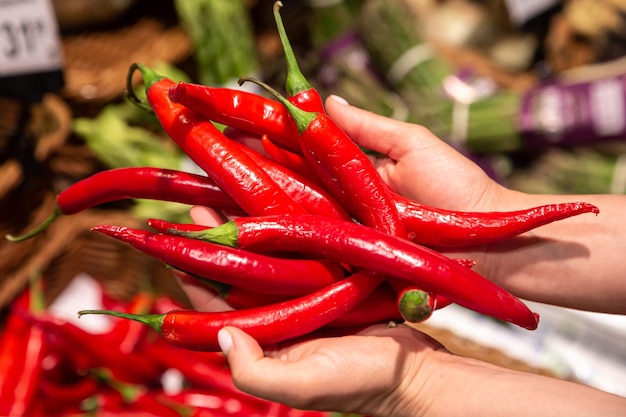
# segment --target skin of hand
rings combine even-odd
[[[463,211],[508,211],[555,203],[583,201],[596,205],[600,210],[600,215],[585,214],[552,223],[533,230],[513,239],[493,244],[444,251],[448,256],[476,260],[475,270],[519,297],[529,300],[584,310],[626,314],[626,280],[622,277],[626,266],[625,257],[615,257],[616,253],[626,253],[626,218],[622,213],[626,203],[626,195],[532,195],[509,189],[495,182],[477,165],[423,127],[394,120],[351,106],[341,99],[330,96],[325,103],[327,112],[357,144],[388,156],[384,158],[371,158],[379,172],[394,191],[427,205],[440,208]]]
[[[252,338],[239,329],[228,327],[219,332],[220,347],[227,354],[235,384],[243,391],[301,409],[332,410],[375,416],[471,417],[484,416],[622,416],[626,407],[624,398],[580,385],[547,377],[508,370],[479,361],[451,354],[437,342],[407,325],[375,325],[349,336],[313,338],[263,350]],[[374,161],[380,173],[395,191],[432,206],[465,211],[487,211],[510,210],[559,201],[574,201],[566,197],[530,196],[506,189],[493,181],[477,166],[422,127],[395,121],[358,109],[332,98],[326,101],[327,111],[357,143],[389,156]],[[562,267],[569,270],[568,259],[576,265],[577,255],[569,253],[572,247],[580,249],[585,244],[577,234],[600,227],[593,221],[568,221],[564,227],[525,235],[521,241],[460,251],[454,255],[473,256],[483,265],[490,262],[496,263],[496,268],[482,268],[481,273],[492,272],[500,284],[507,284],[523,293],[537,283],[519,284],[527,274],[502,266],[509,263],[525,265],[530,255],[548,251],[537,270]],[[192,282],[183,282],[183,288],[197,310],[218,311],[230,308],[212,292]],[[219,215],[204,207],[193,207],[190,216],[197,223],[213,226],[223,221]],[[605,202],[601,196],[591,201],[605,212],[617,214],[612,196]],[[598,260],[587,255],[591,251],[608,249],[599,236],[587,248],[583,261]],[[562,281],[557,291],[548,285],[541,288],[552,302],[561,300],[551,293],[563,291]],[[565,248],[559,247],[561,238],[569,241]],[[511,273],[515,279],[502,278]],[[569,294],[564,300],[571,302]]]
[[[626,408],[626,399],[584,386],[539,375],[514,371],[450,353],[437,341],[407,325],[401,324],[393,327],[381,323],[341,337],[313,337],[263,350],[254,339],[238,328],[225,327],[218,334],[220,346],[227,356],[235,384],[241,390],[268,400],[280,402],[299,409],[326,410],[374,416],[406,417],[453,417],[494,416],[519,417],[531,415],[547,417],[568,415],[572,417],[621,416]],[[207,311],[221,311],[231,308],[213,292],[195,281],[182,281],[181,285],[196,309]],[[218,214],[204,207],[193,207],[190,214],[196,223],[214,226],[223,221]]]

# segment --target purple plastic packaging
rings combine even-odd
[[[556,82],[545,84],[530,90],[524,94],[518,120],[519,130],[528,148],[551,145],[577,145],[605,141],[622,140],[626,139],[626,75],[570,84]]]

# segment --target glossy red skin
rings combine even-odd
[[[94,230],[128,243],[140,251],[183,271],[209,279],[268,294],[291,295],[303,295],[324,287],[344,278],[345,270],[335,262],[299,259],[285,259],[259,254],[179,236],[164,235],[127,227],[115,226],[96,226]]]
[[[320,180],[329,191],[340,201],[349,200],[348,205],[354,212],[355,217],[368,226],[391,235],[405,237],[407,236],[390,191],[380,175],[365,153],[328,116],[320,112],[310,121],[305,130],[300,133],[299,140],[303,153],[314,171],[321,166],[326,172],[321,174]]]
[[[401,322],[403,320],[398,311],[397,298],[396,293],[385,283],[380,285],[357,306],[329,324],[328,327],[352,327],[376,324],[392,321]]]
[[[158,378],[162,371],[140,354],[135,352],[125,353],[117,349],[117,345],[105,342],[105,338],[92,334],[69,322],[47,314],[41,314],[34,316],[28,316],[27,318],[43,329],[46,334],[55,336],[57,347],[68,351],[75,350],[77,363],[80,371],[85,371],[92,368],[108,368],[115,378],[125,382],[142,383],[153,378]]]
[[[599,213],[599,209],[592,204],[581,202],[562,203],[539,206],[517,211],[501,212],[464,212],[447,210],[426,206],[402,196],[395,194],[394,196],[401,218],[413,241],[425,245],[437,247],[458,247],[491,243],[508,239],[533,229],[553,222],[585,213]]]
[[[300,151],[297,142],[297,129],[289,114],[281,103],[256,94],[240,90],[214,87],[190,83],[180,82],[170,87],[169,96],[171,100],[197,112],[208,119],[227,126],[243,130],[260,136],[266,134],[274,141],[290,149]]]
[[[242,144],[239,144],[243,152],[247,153],[287,194],[305,208],[309,213],[347,220],[351,220],[351,216],[337,200],[320,185],[274,161],[262,154]]]
[[[384,279],[377,274],[370,272],[360,272],[310,294],[273,305],[249,309],[218,312],[200,312],[192,310],[174,311],[163,316],[160,333],[166,340],[178,346],[193,350],[216,351],[220,350],[217,340],[217,332],[225,326],[234,326],[240,328],[258,341],[263,347],[285,341],[308,334],[324,326],[353,308],[367,296]]]
[[[288,97],[288,101],[290,102],[300,109],[305,111],[312,112],[320,112],[325,113],[325,109],[323,104],[323,100],[321,96],[318,91],[314,88],[309,88],[311,89],[304,90],[297,93],[292,96]]]
[[[70,404],[77,404],[91,396],[97,393],[100,388],[100,381],[89,375],[84,375],[79,380],[69,383],[63,383],[55,382],[44,379],[41,380],[38,386],[39,393],[44,396],[38,401],[44,401],[48,407],[48,411],[52,411],[56,408],[61,408]]]
[[[268,245],[279,251],[291,251],[323,257],[409,281],[425,291],[438,294],[464,307],[532,330],[537,327],[538,318],[521,300],[469,268],[431,249],[359,224],[311,215],[283,215],[258,217],[237,218],[232,221],[238,230],[237,246],[252,251],[261,250]]]
[[[273,142],[266,134],[261,137],[261,142],[263,149],[268,156],[273,160],[291,170],[309,179],[313,179],[316,177],[309,167],[305,159],[301,155],[279,145]]]
[[[228,285],[228,287],[225,291],[221,291],[211,284],[207,282],[207,286],[212,289],[234,309],[257,307],[284,301],[291,297],[281,295],[262,293],[258,291],[249,290],[235,285]],[[182,281],[198,280],[198,278],[184,272],[177,270],[173,270],[173,273]]]
[[[63,214],[74,214],[89,208],[108,202],[131,198],[160,200],[212,207],[219,209],[241,211],[238,204],[209,178],[205,176],[175,170],[150,167],[130,167],[106,170],[96,173],[71,185],[60,193],[57,198],[57,205]]]
[[[244,211],[250,215],[289,213],[305,213],[306,211],[273,182],[271,178],[240,149],[232,146],[233,142],[214,126],[212,122],[187,108],[170,100],[168,90],[174,83],[169,79],[163,78],[149,85],[147,96],[148,102],[156,114],[163,128],[177,145],[202,169],[212,178],[219,187],[230,195]]]
[[[19,311],[32,308],[30,304],[30,290],[26,290],[14,301],[9,310],[9,315],[2,329],[2,336],[0,340],[0,415],[26,415],[35,395],[37,385],[41,377],[41,361],[46,353],[47,347],[43,330],[26,320]]]

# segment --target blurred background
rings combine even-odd
[[[626,193],[626,0],[312,0],[306,1],[284,0],[281,14],[302,71],[323,96],[338,94],[354,105],[394,118],[422,124],[480,164],[491,177],[514,189],[532,193]],[[39,0],[35,10],[0,2],[0,76],[0,225],[1,234],[25,232],[52,213],[55,195],[72,183],[106,168],[142,165],[191,170],[195,169],[164,135],[154,119],[125,100],[126,76],[130,63],[141,62],[174,79],[235,88],[238,77],[256,75],[280,90],[284,82],[286,64],[272,13],[273,0],[171,0],[155,2],[144,0]],[[148,216],[188,222],[188,207],[158,202],[129,200],[109,204],[59,220],[37,237],[19,244],[0,242],[0,305],[5,319],[10,306],[35,273],[45,277],[47,306],[58,305],[79,276],[97,282],[99,290],[118,300],[130,300],[145,283],[185,305],[186,299],[162,265],[122,245],[89,233],[89,226],[105,222],[141,227]],[[626,322],[619,317],[581,313],[536,305],[544,320],[538,331],[526,334],[454,307],[442,310],[421,327],[457,352],[509,366],[582,382],[626,396]],[[65,304],[75,316],[77,299]]]

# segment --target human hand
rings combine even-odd
[[[369,327],[354,334],[340,337],[315,337],[263,351],[253,338],[237,328],[227,327],[218,334],[220,345],[228,358],[234,382],[241,390],[268,400],[280,402],[299,409],[357,413],[367,415],[410,415],[421,407],[420,386],[429,379],[421,372],[433,356],[449,355],[438,342],[426,335],[406,325],[391,327],[381,324]]]
[[[371,157],[373,162],[384,179],[394,191],[424,204],[446,209],[468,211],[496,211],[504,200],[503,195],[509,191],[490,178],[480,167],[433,134],[423,126],[406,123],[378,115],[350,105],[331,95],[325,102],[327,113],[355,142],[362,146],[387,156],[387,158]]]

